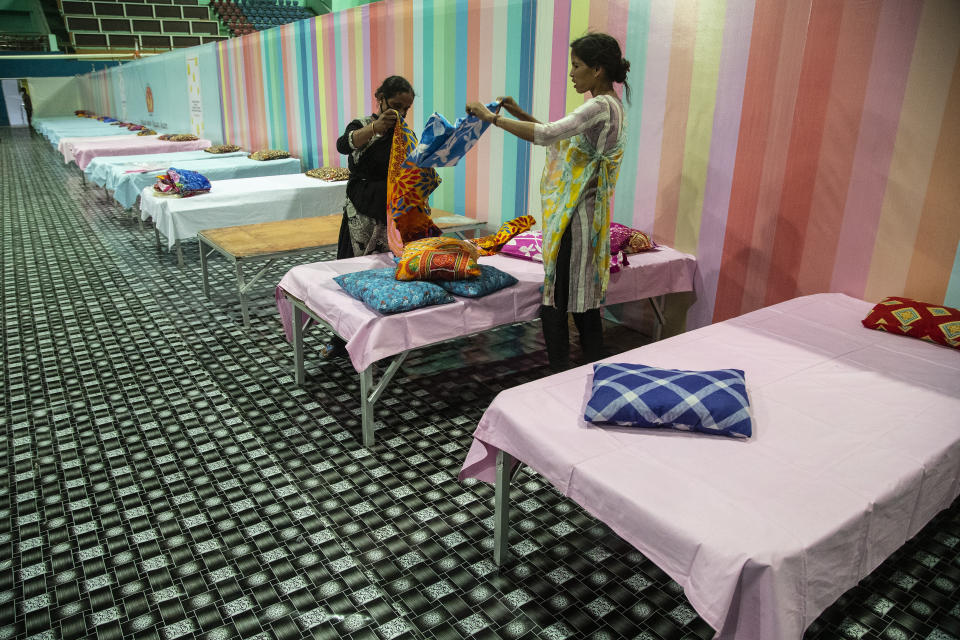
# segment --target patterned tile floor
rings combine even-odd
[[[378,444],[369,450],[360,447],[356,377],[345,363],[312,363],[306,387],[291,384],[292,353],[282,338],[270,290],[283,268],[257,292],[252,330],[242,330],[229,288],[211,302],[201,296],[196,245],[188,242],[184,269],[154,247],[152,235],[114,207],[102,190],[83,187],[77,169],[65,166],[47,142],[22,130],[0,129],[0,184],[4,353],[0,456],[0,638],[164,639],[187,638],[549,638],[707,639],[713,632],[693,611],[678,586],[658,568],[530,472],[519,476],[513,497],[513,562],[500,572],[491,563],[492,489],[481,483],[460,484],[455,478],[478,417],[499,390],[545,375],[545,357],[536,325],[515,326],[413,355],[377,409]],[[808,638],[960,639],[960,505],[955,504],[820,617],[806,634]],[[638,335],[614,331],[611,337],[622,349],[638,344]],[[307,346],[315,350],[325,336],[315,329]],[[213,276],[230,282],[223,262]]]

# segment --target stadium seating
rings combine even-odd
[[[77,50],[167,50],[175,48],[193,46],[225,38],[217,21],[211,14],[210,7],[194,0],[62,0],[61,8],[71,42]]]

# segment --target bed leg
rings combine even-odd
[[[373,365],[371,364],[360,373],[361,416],[362,420],[362,435],[364,448],[373,446],[375,440],[374,431],[373,408],[375,400],[371,398],[371,392],[373,385]]]
[[[497,567],[502,566],[505,560],[509,546],[509,519],[511,472],[514,462],[513,456],[501,450],[497,453],[496,472],[494,528],[494,560]]]
[[[303,332],[304,316],[303,310],[295,303],[291,301],[293,314],[292,321],[292,343],[294,354],[294,374],[295,382],[298,386],[302,386],[305,381],[304,352]]]
[[[208,255],[206,252],[205,244],[201,238],[199,241],[202,289],[204,296],[208,299],[210,299],[208,279],[208,266],[207,261]]]
[[[241,261],[237,258],[234,263],[237,282],[238,294],[244,328],[249,328],[250,324],[247,295],[247,286],[245,282]],[[203,253],[203,247],[201,242],[201,256]]]
[[[665,296],[661,296],[648,298],[656,318],[654,330],[654,341],[658,341],[661,339],[662,331],[665,322],[663,314],[663,307]]]

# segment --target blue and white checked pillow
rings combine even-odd
[[[585,420],[594,423],[633,426],[669,428],[742,438],[752,436],[752,424],[743,370],[727,369],[711,371],[691,371],[656,368],[640,364],[612,363],[594,363],[592,394],[585,409]]]

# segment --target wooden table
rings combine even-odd
[[[237,286],[244,326],[249,326],[249,317],[247,293],[253,285],[278,258],[330,249],[337,246],[342,215],[327,215],[205,230],[198,232],[203,290],[205,296],[209,298],[207,258],[215,252],[220,253],[233,263],[237,281]],[[439,210],[434,209],[432,219],[445,234],[454,234],[460,236],[467,232],[485,228],[485,222]],[[248,282],[245,278],[243,264],[256,261],[266,261]]]

